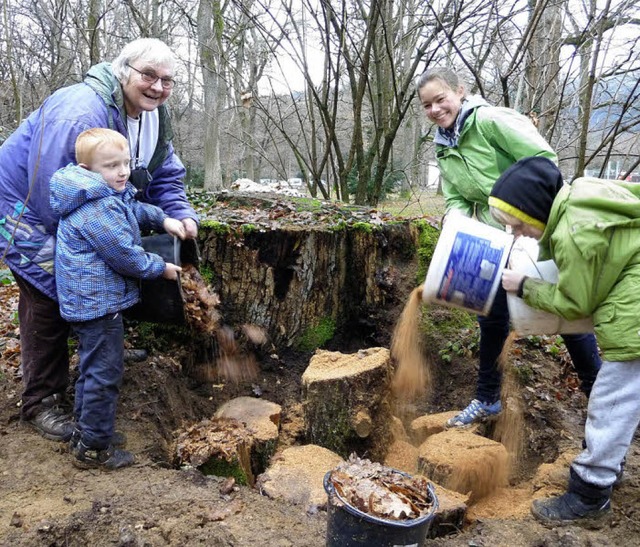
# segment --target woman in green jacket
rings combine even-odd
[[[640,421],[640,302],[637,295],[640,279],[640,184],[580,177],[570,185],[563,185],[560,173],[553,163],[543,158],[525,158],[506,170],[493,187],[489,201],[491,215],[502,224],[511,226],[514,234],[532,236],[539,240],[541,256],[556,261],[559,271],[557,284],[528,278],[519,272],[504,270],[502,284],[507,291],[517,293],[528,305],[571,319],[592,316],[596,337],[605,358],[591,393],[585,430],[585,448],[572,463],[567,492],[561,496],[532,502],[532,513],[538,519],[550,524],[568,523],[577,520],[600,520],[609,513],[611,490],[622,470],[622,463]]]
[[[468,216],[474,216],[483,223],[498,226],[489,213],[488,197],[495,182],[502,173],[521,158],[533,156],[544,157],[555,163],[558,158],[529,119],[511,109],[489,106],[482,98],[475,96],[468,97],[456,74],[449,70],[437,68],[426,71],[418,80],[418,95],[427,117],[438,126],[435,137],[436,155],[441,176],[446,208],[445,220],[456,221],[449,215],[453,210]],[[447,422],[448,427],[465,426],[499,413],[501,409],[500,394],[501,376],[497,361],[509,332],[509,315],[505,291],[501,287],[496,294],[493,306],[488,316],[478,317],[480,328],[479,371],[475,397],[462,412]],[[592,334],[577,334],[563,337],[581,382],[581,388],[588,397],[601,363],[595,338]]]

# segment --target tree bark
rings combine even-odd
[[[347,333],[354,338],[387,326],[389,338],[395,316],[388,314],[390,307],[402,306],[409,293],[417,284],[415,277],[417,232],[408,222],[378,226],[360,224],[337,229],[326,226],[293,226],[267,230],[245,225],[235,231],[201,227],[201,243],[202,267],[213,272],[213,287],[221,297],[223,321],[231,325],[249,323],[264,327],[277,348],[299,346],[319,329],[329,330],[328,336]]]

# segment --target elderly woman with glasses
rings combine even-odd
[[[138,189],[138,199],[160,207],[169,216],[182,221],[188,238],[197,237],[198,217],[186,198],[183,182],[185,168],[174,152],[169,114],[165,104],[174,86],[175,55],[167,45],[156,39],[144,38],[128,43],[112,63],[100,63],[90,68],[83,82],[57,90],[10,135],[0,148],[0,255],[13,273],[20,290],[19,313],[24,390],[22,395],[21,418],[45,437],[57,441],[68,441],[73,431],[73,418],[64,403],[64,394],[69,384],[69,362],[67,342],[70,327],[60,316],[53,270],[53,260],[58,216],[52,211],[49,199],[49,182],[53,172],[75,161],[75,143],[79,134],[88,129],[97,127],[113,129],[127,138],[131,152],[132,181]]]

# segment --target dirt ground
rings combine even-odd
[[[303,444],[300,419],[300,377],[309,362],[309,354],[259,355],[260,373],[257,381],[236,386],[219,383],[201,383],[188,376],[188,349],[182,344],[153,347],[147,361],[127,364],[118,412],[117,428],[127,434],[129,447],[139,460],[134,467],[115,472],[81,471],[74,467],[64,446],[44,439],[19,421],[20,381],[15,377],[20,356],[16,321],[17,289],[10,285],[0,289],[0,546],[275,546],[324,546],[327,518],[324,509],[308,514],[302,507],[271,500],[250,487],[239,487],[228,494],[222,478],[202,476],[199,471],[179,469],[174,465],[171,444],[178,429],[212,415],[221,403],[238,395],[259,396],[283,406],[281,445]],[[426,540],[425,545],[468,546],[561,546],[640,545],[640,447],[634,443],[628,456],[625,481],[614,490],[612,522],[598,531],[573,527],[551,529],[538,524],[525,510],[515,516],[509,496],[517,492],[520,484],[530,479],[540,464],[553,462],[562,452],[576,449],[580,444],[586,404],[561,356],[550,355],[543,343],[519,342],[513,358],[527,364],[530,374],[522,391],[526,409],[524,457],[510,488],[477,510],[464,529],[448,537]],[[437,362],[434,396],[422,402],[421,412],[438,412],[462,407],[472,395],[476,358],[457,354],[450,363]],[[134,345],[140,342],[132,331],[128,341]]]

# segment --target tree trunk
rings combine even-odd
[[[210,229],[206,224],[201,228],[201,252],[204,269],[213,272],[213,287],[221,297],[223,321],[229,325],[254,324],[266,329],[272,342],[279,348],[294,346],[303,349],[314,349],[334,336],[343,333],[352,338],[365,337],[381,328],[388,341],[396,315],[389,314],[390,307],[401,306],[417,283],[415,279],[417,230],[407,222],[376,226],[359,222],[351,226],[320,226],[310,225],[262,229],[246,224],[235,229],[220,225]]]
[[[529,115],[534,116],[538,124],[538,129],[542,135],[548,138],[555,124],[557,112],[560,107],[558,103],[560,66],[560,56],[562,9],[565,0],[552,0],[547,4],[534,33],[528,51],[525,74],[525,80],[528,84],[522,105],[515,104],[514,107]]]
[[[201,0],[199,5],[198,16],[198,31],[201,44],[200,49],[203,77],[203,88],[205,108],[204,114],[205,132],[204,155],[204,190],[219,190],[223,188],[220,158],[220,141],[218,115],[220,98],[223,88],[219,74],[220,44],[219,35],[222,31],[223,25],[219,1]]]

